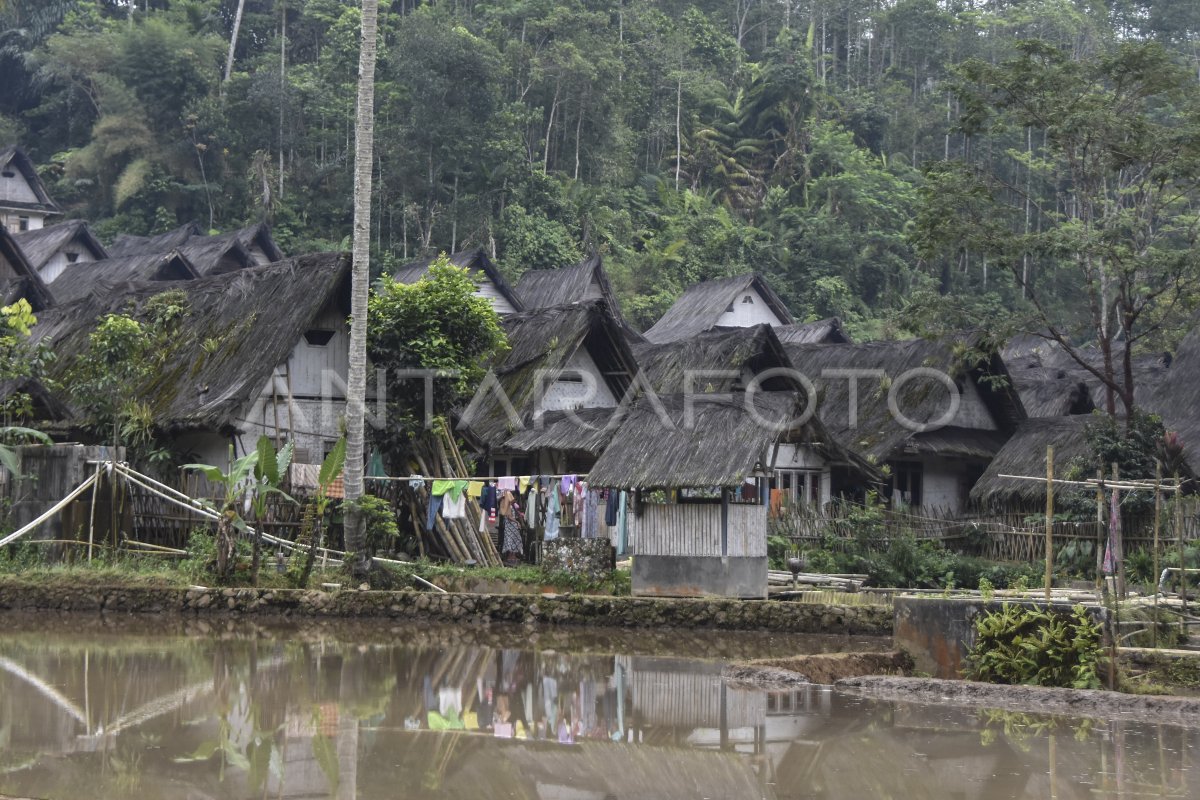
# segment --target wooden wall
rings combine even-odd
[[[767,507],[763,505],[748,505],[730,504],[728,510],[728,553],[722,553],[721,540],[721,504],[643,504],[641,516],[631,512],[629,516],[629,536],[639,554],[656,555],[719,556],[723,555],[762,557],[767,556]]]

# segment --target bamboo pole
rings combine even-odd
[[[1159,487],[1162,476],[1162,466],[1161,461],[1155,460],[1155,499],[1153,533],[1154,538],[1153,547],[1153,571],[1152,580],[1157,582],[1160,571],[1160,560],[1159,556],[1162,494]],[[1152,640],[1153,648],[1158,648],[1159,598],[1159,593],[1156,585],[1154,593],[1154,618]]]
[[[1045,529],[1045,599],[1048,605],[1051,599],[1053,580],[1053,534],[1054,496],[1054,446],[1048,444],[1046,454],[1046,506]]]
[[[1175,505],[1175,514],[1174,514],[1179,562],[1179,583],[1181,603],[1181,633],[1186,634],[1186,627],[1184,620],[1188,614],[1187,605],[1185,559],[1184,561],[1185,552],[1182,507],[1182,497],[1177,494]],[[1174,477],[1177,485],[1179,482],[1179,475],[1177,470]]]
[[[93,554],[95,523],[95,516],[97,500],[97,488],[102,466],[101,462],[97,462],[96,466],[95,481],[91,489],[91,500],[89,520],[88,551],[87,559],[89,564],[92,562]]]
[[[1098,591],[1104,582],[1103,568],[1103,561],[1106,538],[1106,528],[1104,524],[1104,492],[1102,487],[1103,475],[1103,469],[1097,469],[1096,500],[1097,540],[1096,545],[1096,586]]]
[[[1114,527],[1114,547],[1117,566],[1117,596],[1118,601],[1126,599],[1126,573],[1124,557],[1122,521],[1120,512],[1119,489],[1113,489],[1113,513],[1116,521],[1112,523]],[[1120,480],[1119,465],[1114,461],[1111,467],[1114,481]]]

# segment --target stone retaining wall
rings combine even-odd
[[[0,610],[47,610],[190,615],[253,615],[293,617],[341,617],[398,620],[452,621],[482,624],[493,622],[546,625],[753,630],[802,633],[888,634],[892,626],[892,611],[879,606],[844,606],[762,601],[627,598],[574,595],[544,596],[447,594],[371,591],[341,591],[333,592],[240,588],[190,588],[60,587],[6,580],[0,582]]]

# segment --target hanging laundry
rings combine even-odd
[[[434,531],[437,514],[442,504],[443,496],[434,495],[430,497],[428,505],[426,524],[426,531],[430,532]]]
[[[582,534],[583,538],[598,538],[599,534],[598,525],[598,504],[600,494],[598,490],[588,489],[584,498],[584,515],[582,529]]]
[[[468,497],[479,501],[485,487],[485,483],[482,481],[471,481],[468,483],[467,494]]]
[[[556,485],[550,488],[546,514],[546,520],[544,532],[544,541],[550,541],[557,539],[559,534],[561,505],[560,507],[560,496]]]
[[[447,520],[462,519],[466,519],[466,502],[467,498],[465,492],[460,492],[456,498],[453,492],[447,492],[444,498],[442,512],[443,518]]]
[[[572,505],[572,512],[576,524],[582,526],[583,522],[585,505],[584,484],[578,482],[571,493]]]
[[[525,495],[531,481],[530,476],[522,476],[518,478],[519,495]]]
[[[615,526],[617,522],[619,501],[617,490],[609,490],[606,501],[605,512],[605,524],[610,528]]]
[[[450,480],[432,480],[431,495],[440,497],[451,491],[454,487],[456,481]]]
[[[484,485],[481,490],[480,499],[480,507],[494,516],[497,505],[497,489],[495,485],[489,483]]]
[[[564,495],[569,495],[577,480],[577,475],[563,475],[561,479],[561,493]]]
[[[499,492],[508,491],[516,492],[517,488],[517,479],[514,477],[500,477],[497,482],[497,488]]]
[[[416,474],[411,474],[408,481],[408,485],[411,490],[415,492],[424,488],[425,482],[421,476]]]
[[[627,552],[628,546],[627,511],[628,493],[621,490],[619,499],[618,522],[618,552],[623,555]]]
[[[531,484],[528,491],[525,504],[527,525],[532,529],[536,529],[540,521],[539,495],[535,484]]]

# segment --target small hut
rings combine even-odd
[[[70,220],[42,228],[13,235],[15,240],[28,259],[30,264],[39,274],[46,283],[53,282],[64,269],[72,264],[99,261],[110,257],[84,220]]]
[[[483,249],[452,253],[449,257],[450,263],[458,267],[467,269],[475,281],[478,288],[476,294],[489,300],[496,312],[503,315],[525,311],[525,306],[519,296],[508,283]],[[435,258],[427,258],[404,265],[393,271],[392,276],[397,283],[409,284],[417,282],[427,273]]]
[[[728,278],[700,283],[688,288],[656,323],[644,335],[647,340],[656,344],[689,339],[702,332],[718,327],[748,327],[761,324],[776,326],[793,325],[795,321],[784,303],[761,276],[754,274],[746,274]]]
[[[130,234],[118,234],[108,248],[109,255],[115,258],[143,254],[164,254],[182,247],[190,238],[204,236],[198,224],[193,221],[167,232],[150,236],[141,236]]]
[[[837,447],[823,438],[819,422],[800,422],[799,400],[793,393],[740,393],[731,395],[642,397],[629,408],[600,458],[589,472],[589,485],[636,491],[629,537],[637,549],[633,564],[634,595],[765,597],[767,590],[767,481],[778,444],[790,441],[823,452]]]

